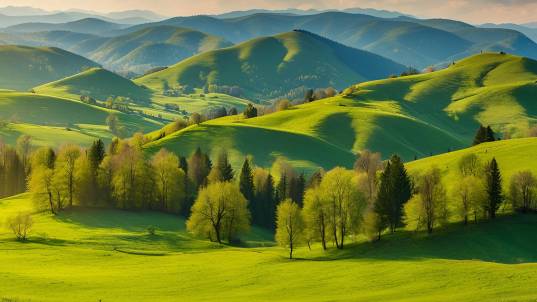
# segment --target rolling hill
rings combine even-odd
[[[326,12],[312,15],[297,15],[266,13],[261,13],[232,18],[223,19],[206,16],[178,17],[165,20],[155,23],[141,24],[118,31],[116,34],[135,31],[157,25],[170,25],[191,28],[215,35],[224,37],[234,43],[242,42],[260,36],[268,36],[297,29],[303,29],[355,48],[366,50],[391,59],[404,65],[420,68],[462,58],[485,50],[504,51],[537,59],[537,44],[528,39],[523,34],[510,30],[507,35],[503,29],[484,29],[453,20],[422,20],[404,16],[396,18],[381,18],[360,14],[337,12]]]
[[[101,42],[99,47],[85,53],[88,57],[102,64],[109,69],[119,71],[130,71],[138,74],[142,74],[155,67],[172,65],[195,54],[224,47],[231,46],[231,44],[222,38],[206,34],[198,31],[170,26],[156,26],[125,35],[111,38]],[[99,45],[98,40],[95,44]]]
[[[229,48],[207,52],[182,61],[164,70],[140,78],[135,81],[156,90],[162,90],[163,82],[172,87],[187,85],[198,88],[207,87],[212,85],[225,86],[238,86],[242,92],[241,94],[251,99],[270,99],[285,96],[289,91],[306,87],[327,87],[332,86],[339,89],[343,88],[355,82],[386,77],[391,74],[403,71],[404,67],[392,61],[370,53],[348,47],[305,31],[295,31],[278,35],[254,39]]]
[[[385,158],[396,152],[408,161],[416,157],[420,158],[470,146],[479,123],[490,125],[499,133],[509,132],[513,136],[525,136],[530,126],[534,125],[537,112],[533,97],[537,92],[537,62],[530,59],[508,55],[487,53],[465,59],[443,70],[425,74],[362,83],[354,86],[343,94],[335,97],[297,106],[291,109],[255,118],[245,120],[237,116],[209,121],[180,131],[147,145],[148,152],[154,152],[163,147],[183,155],[188,154],[197,147],[213,151],[223,147],[230,151],[234,166],[239,167],[245,155],[252,155],[255,163],[261,166],[270,166],[277,156],[284,156],[297,167],[310,171],[320,167],[329,169],[337,165],[351,167],[354,160],[354,154],[364,149],[381,152]],[[255,139],[256,145],[249,143]]]
[[[0,89],[9,89],[26,90],[32,87],[78,73],[88,68],[98,66],[98,64],[85,58],[58,48],[39,47],[41,48],[21,46],[4,45],[0,47]]]
[[[105,35],[110,32],[127,27],[126,25],[105,21],[97,18],[85,18],[79,20],[63,23],[26,23],[10,26],[4,29],[4,31],[15,33],[23,33],[49,31],[68,31],[80,33]]]
[[[91,96],[97,100],[105,101],[109,96],[116,97],[118,96],[131,98],[136,103],[144,103],[149,101],[151,93],[149,89],[137,85],[130,80],[122,77],[110,71],[100,68],[92,68],[78,74],[36,87],[33,89],[36,93],[77,99],[83,95]]]
[[[39,94],[10,91],[0,91],[0,120],[7,122],[0,131],[2,137],[13,143],[20,134],[27,134],[36,138],[38,145],[49,145],[58,146],[67,142],[74,142],[86,145],[99,138],[109,141],[114,135],[109,131],[106,120],[110,113],[115,113],[119,120],[120,125],[125,126],[128,136],[138,131],[149,132],[164,126],[161,122],[143,117],[135,114],[128,114],[91,105],[70,99]]]

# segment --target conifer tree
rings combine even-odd
[[[239,183],[240,191],[248,201],[252,200],[254,196],[254,192],[253,175],[249,160],[250,159],[246,158],[243,164],[241,171]]]
[[[488,198],[488,202],[485,202],[484,209],[490,219],[495,218],[497,212],[504,199],[502,192],[502,183],[501,173],[499,167],[495,158],[493,158],[487,166],[485,175],[486,177],[486,189]]]
[[[374,210],[379,217],[380,223],[390,228],[391,233],[395,232],[395,228],[402,226],[403,210],[404,205],[412,197],[412,183],[401,160],[397,155],[393,155],[381,175],[381,181],[378,194],[377,199],[374,205]]]

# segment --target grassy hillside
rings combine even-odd
[[[94,50],[86,54],[92,59],[102,64],[109,69],[115,70],[128,71],[141,74],[152,68],[160,66],[168,66],[191,56],[195,54],[220,48],[232,45],[222,38],[197,31],[189,29],[173,27],[174,26],[156,26],[125,35],[111,38]]]
[[[459,177],[458,164],[459,160],[464,156],[468,154],[475,154],[484,163],[490,161],[495,156],[501,170],[505,189],[507,190],[510,182],[511,176],[516,173],[523,170],[529,170],[537,175],[537,163],[534,159],[534,155],[537,151],[537,138],[524,138],[522,139],[514,139],[481,144],[477,146],[457,151],[426,158],[409,163],[408,166],[411,171],[417,173],[425,170],[433,166],[440,168],[444,176],[445,183],[452,189],[456,189],[456,182]]]
[[[297,106],[292,109],[246,120],[236,116],[210,121],[198,126],[185,129],[148,145],[148,151],[153,152],[163,147],[185,155],[200,146],[207,150],[216,150],[223,145],[230,150],[237,168],[246,154],[253,155],[255,163],[268,167],[277,156],[285,156],[298,167],[309,171],[318,167],[331,168],[337,165],[352,166],[354,155],[364,148],[380,152],[385,158],[396,152],[407,161],[470,146],[479,123],[492,126],[498,133],[509,132],[513,137],[526,135],[529,127],[535,123],[535,107],[532,96],[537,93],[537,61],[508,55],[492,54],[483,54],[463,60],[444,70],[420,75],[368,82],[353,86],[352,93]],[[249,143],[255,139],[256,146]],[[265,150],[275,150],[271,154]]]
[[[58,145],[64,142],[75,141],[86,142],[100,137],[108,140],[113,136],[109,131],[105,122],[108,115],[113,112],[118,116],[120,123],[125,126],[129,134],[139,131],[149,132],[163,126],[163,124],[156,121],[147,119],[135,114],[126,114],[89,105],[71,99],[28,93],[4,91],[0,91],[0,119],[10,122],[6,129],[0,130],[13,140],[16,133],[29,134],[36,137],[38,141],[42,140],[42,144],[51,144]],[[80,137],[70,138],[76,132],[89,137]],[[64,137],[60,135],[70,130],[76,131]],[[57,127],[64,127],[63,131]],[[46,128],[37,126],[46,126]]]
[[[186,85],[199,88],[211,85],[239,86],[245,96],[257,99],[268,99],[283,96],[291,90],[303,87],[331,87],[342,88],[354,82],[382,78],[394,73],[401,72],[405,68],[391,61],[370,53],[350,48],[307,32],[299,31],[294,31],[274,36],[259,38],[228,48],[204,53],[185,60],[167,69],[140,78],[135,81],[157,90],[162,89],[164,81],[171,87]]]
[[[78,99],[80,95],[88,95],[98,100],[104,101],[111,96],[120,96],[132,98],[136,102],[147,102],[150,97],[151,91],[135,84],[131,81],[116,74],[101,68],[93,68],[83,72],[63,79],[40,86],[34,88],[34,92],[42,94],[60,96]]]
[[[0,229],[0,259],[3,263],[0,281],[3,285],[0,297],[14,300],[51,301],[74,299],[81,301],[155,301],[176,301],[178,297],[191,301],[204,301],[216,298],[222,301],[252,300],[323,301],[328,299],[362,301],[487,301],[495,300],[530,301],[537,298],[535,291],[528,285],[537,282],[535,249],[534,232],[537,216],[503,217],[493,222],[465,227],[455,226],[425,238],[404,232],[385,237],[380,243],[370,244],[359,239],[342,251],[331,249],[325,253],[315,244],[310,252],[306,246],[296,250],[297,260],[288,261],[284,249],[272,246],[271,235],[255,229],[245,240],[245,247],[220,246],[193,238],[185,232],[183,218],[157,213],[75,209],[54,217],[47,213],[35,212],[33,230],[27,243],[15,242],[7,229]],[[1,217],[9,217],[19,212],[34,211],[28,194],[0,200]],[[150,236],[146,230],[150,226],[157,227],[156,235]]]
[[[0,45],[0,88],[9,89],[26,90],[37,85],[56,80],[82,71],[87,68],[96,67],[96,63],[75,54],[56,48],[38,47],[40,48],[22,46]]]
[[[424,20],[404,17],[385,19],[366,15],[337,12],[328,12],[303,16],[267,13],[254,14],[242,17],[221,19],[205,16],[177,17],[155,23],[137,25],[122,31],[129,32],[156,25],[171,25],[191,28],[226,38],[233,42],[240,42],[257,37],[277,34],[299,28],[321,35],[349,46],[373,52],[402,64],[422,68],[443,62],[447,62],[480,52],[482,50],[505,51],[537,59],[537,44],[529,40],[519,33],[512,31],[508,33],[501,29],[482,29],[461,22],[450,20]]]

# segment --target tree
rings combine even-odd
[[[118,147],[117,154],[113,156],[112,161],[113,176],[112,181],[112,196],[116,202],[116,206],[122,209],[132,209],[141,207],[141,202],[146,200],[142,198],[143,193],[142,192],[144,179],[152,177],[147,172],[142,151],[137,147],[132,145],[125,141],[121,141]]]
[[[466,226],[469,220],[469,216],[473,215],[476,222],[478,214],[481,209],[483,204],[486,200],[486,196],[483,182],[477,177],[472,175],[468,175],[459,178],[459,179],[453,193],[455,199],[459,201],[456,208],[460,217]]]
[[[53,169],[43,165],[38,166],[35,165],[29,178],[28,185],[29,189],[32,194],[32,199],[37,205],[46,204],[49,208],[52,214],[56,214],[53,198]]]
[[[303,233],[303,224],[300,207],[294,202],[288,199],[278,205],[277,212],[277,225],[275,237],[276,240],[280,246],[289,247],[289,258],[293,259],[293,249],[299,244],[302,239]]]
[[[16,143],[16,147],[17,153],[22,164],[25,174],[26,175],[28,175],[30,171],[30,158],[32,146],[31,147],[31,142],[32,138],[30,136],[26,135],[22,135],[17,139]]]
[[[105,147],[103,142],[101,139],[97,139],[99,140],[94,141],[88,151],[88,156],[91,163],[92,169],[96,172],[97,169],[99,165],[100,165],[106,154],[105,151]]]
[[[380,240],[382,232],[386,227],[385,223],[384,223],[379,215],[371,208],[366,213],[364,216],[363,225],[363,232],[369,239],[374,240]]]
[[[320,240],[324,251],[327,247],[326,245],[328,234],[327,236],[329,221],[327,203],[322,200],[323,193],[318,185],[308,189],[305,194],[303,212],[304,219],[308,241],[315,240]]]
[[[154,155],[151,160],[151,165],[155,175],[156,187],[155,187],[160,209],[177,213],[180,211],[185,192],[185,174],[179,167],[179,158],[175,155],[162,148],[161,150]]]
[[[513,208],[521,211],[525,213],[531,210],[535,210],[535,202],[536,200],[535,195],[537,188],[537,180],[531,171],[527,170],[525,171],[521,171],[512,176],[511,180],[510,189],[510,195],[513,206]]]
[[[395,232],[396,228],[402,225],[402,220],[403,208],[406,202],[412,197],[413,185],[401,160],[397,155],[393,155],[387,164],[380,178],[380,184],[376,201],[374,205],[374,210],[379,217],[382,223],[389,227],[391,232]]]
[[[248,158],[246,158],[241,169],[241,172],[239,182],[240,191],[247,200],[250,201],[252,200],[254,195],[254,191],[253,176],[251,167],[250,162]]]
[[[21,241],[25,241],[33,225],[33,221],[31,215],[27,214],[20,213],[17,215],[7,219],[7,227],[12,230],[17,239]]]
[[[207,183],[207,178],[212,168],[212,164],[210,160],[208,155],[202,152],[200,148],[198,147],[188,160],[188,176],[192,183],[195,193],[201,186],[205,186]]]
[[[303,204],[304,195],[305,187],[305,178],[304,173],[299,174],[298,176],[292,175],[289,181],[289,197],[300,206],[304,205]]]
[[[492,158],[485,170],[486,184],[486,189],[488,200],[488,202],[484,204],[484,210],[488,215],[489,219],[495,219],[496,213],[500,207],[503,201],[502,185],[501,182],[502,182],[501,173],[499,167],[495,158]]]
[[[474,138],[473,144],[474,146],[482,143],[495,141],[495,136],[494,132],[490,126],[485,127],[481,124],[478,129]]]
[[[233,180],[234,174],[233,168],[229,162],[227,152],[223,149],[219,154],[217,160],[216,165],[214,165],[208,177],[209,182],[220,182],[229,181]]]
[[[257,117],[258,111],[257,113],[257,109],[258,108],[254,107],[250,102],[245,109],[243,113],[243,114],[245,118],[252,118]]]
[[[217,182],[200,189],[198,196],[192,208],[192,213],[187,222],[187,229],[196,235],[205,236],[220,243],[225,239],[229,241],[235,239],[236,236],[249,230],[250,222],[250,213],[247,207],[247,201],[241,193],[237,185],[229,182]]]
[[[362,194],[358,191],[355,176],[353,171],[346,170],[340,167],[337,167],[326,173],[320,185],[320,192],[322,192],[322,201],[325,205],[327,212],[329,230],[337,248],[343,249],[344,245],[344,241],[347,235],[358,231],[363,212],[366,207],[366,201]]]
[[[478,157],[473,153],[469,153],[461,157],[461,158],[458,163],[459,172],[463,177],[470,176],[478,176],[478,175],[482,170],[482,168],[481,163]]]
[[[57,189],[59,209],[63,208],[60,200],[62,195],[66,197],[70,206],[72,207],[75,194],[75,164],[77,159],[81,153],[80,147],[73,145],[66,145],[59,149],[55,166],[54,177],[54,182]]]
[[[435,226],[440,225],[448,221],[448,213],[446,199],[446,192],[441,179],[440,169],[434,167],[419,177],[417,193],[405,207],[405,212],[407,219],[407,224],[411,226],[415,223],[416,229],[420,229],[425,228],[429,234],[431,234]]]
[[[107,117],[105,122],[109,129],[111,133],[119,137],[123,137],[124,133],[123,129],[120,123],[119,119],[115,113],[110,113]]]
[[[274,195],[274,182],[271,174],[267,170],[260,168],[256,168],[253,173],[254,193],[254,197],[249,203],[252,214],[252,222],[257,225],[273,230],[275,229],[276,206]]]
[[[381,157],[380,153],[373,153],[368,150],[363,150],[360,154],[354,165],[356,172],[365,176],[365,181],[362,183],[365,184],[362,189],[366,193],[367,201],[372,205],[376,197],[377,189],[378,182],[377,173],[381,167]]]
[[[89,156],[89,152],[81,154],[75,161],[75,183],[76,191],[75,193],[76,199],[82,206],[96,205],[98,198],[97,181],[96,168],[92,165],[94,164]]]

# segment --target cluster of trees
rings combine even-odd
[[[241,97],[242,93],[243,95],[242,89],[238,86],[219,85],[213,84],[209,84],[211,85],[205,86],[203,90],[205,94],[210,93],[220,93],[225,94],[236,97]]]
[[[0,198],[17,194],[25,191],[26,187],[26,178],[30,170],[29,160],[31,149],[31,138],[28,136],[22,136],[18,138],[15,148],[0,142]]]
[[[473,146],[483,143],[488,142],[492,142],[496,140],[494,132],[490,126],[485,127],[482,125],[480,125],[475,135],[473,142]]]

